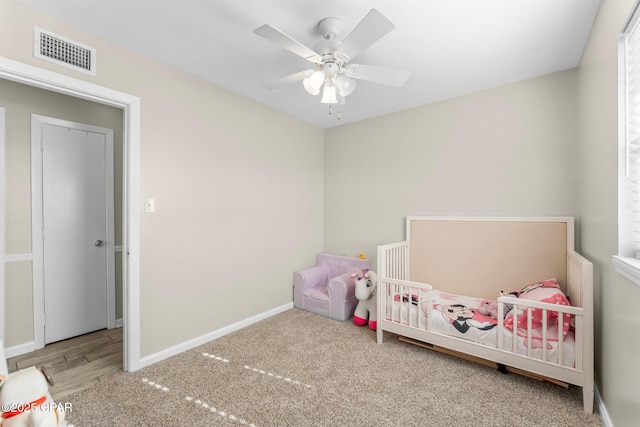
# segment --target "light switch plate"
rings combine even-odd
[[[151,213],[155,212],[155,199],[151,198],[146,198],[148,199],[145,199],[144,211],[147,213]]]

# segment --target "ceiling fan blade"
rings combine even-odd
[[[268,89],[274,89],[300,81],[312,74],[316,70],[305,70],[276,79],[268,82],[261,83],[262,86]]]
[[[409,76],[410,71],[383,67],[357,64],[351,64],[346,67],[347,75],[355,79],[363,80],[386,85],[396,87],[402,87],[405,83]]]
[[[396,27],[392,22],[376,9],[371,9],[369,12],[343,41],[338,48],[341,53],[346,56],[346,61],[354,58],[365,49],[374,43]]]
[[[266,24],[254,30],[254,33],[270,41],[311,62],[316,63],[321,62],[321,56],[311,49],[274,27]]]

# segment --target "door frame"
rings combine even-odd
[[[113,130],[106,128],[31,113],[31,176],[32,258],[34,334],[35,349],[43,348],[46,343],[46,308],[45,301],[44,243],[40,231],[44,227],[43,204],[43,169],[42,142],[43,128],[46,124],[86,131],[105,135],[106,149],[105,165],[106,203],[106,236],[107,255],[106,259],[107,267],[106,287],[107,297],[106,302],[107,328],[114,328],[116,319],[115,282],[114,194],[114,175]]]
[[[123,110],[123,228],[122,232],[123,262],[123,370],[132,372],[142,368],[140,353],[140,218],[141,210],[140,187],[140,108],[141,101],[139,97],[23,63],[0,56],[0,78],[119,108]],[[0,227],[0,243],[5,241],[4,229]],[[4,219],[4,205],[0,203],[0,218]],[[0,290],[4,289],[4,273],[0,278]],[[0,318],[4,318],[4,304],[0,304]],[[4,200],[4,186],[0,190],[0,200]],[[5,261],[4,249],[1,249],[2,265]],[[1,150],[4,159],[4,145]]]
[[[4,332],[5,328],[4,313],[4,305],[6,300],[5,295],[5,239],[5,210],[4,203],[5,197],[4,193],[5,183],[4,183],[6,167],[5,166],[5,108],[0,106],[0,170],[2,171],[0,174],[0,235],[3,239],[0,239],[0,268],[0,296],[2,297],[0,303],[0,354],[4,355]]]

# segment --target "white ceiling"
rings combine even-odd
[[[17,0],[83,29],[183,70],[322,128],[327,128],[378,116],[493,87],[575,67],[577,67],[601,0],[320,0],[314,1],[284,0]],[[253,29],[267,23],[312,48],[323,38],[317,31],[317,23],[325,17],[334,16],[343,20],[344,28],[338,39],[346,37],[371,8],[375,8],[395,23],[396,28],[356,57],[352,62],[410,70],[411,74],[404,87],[398,89],[361,80],[342,108],[341,119],[328,114],[328,107],[306,92],[300,83],[272,90],[262,87],[260,83],[310,68],[307,61],[253,33]],[[98,50],[98,74],[100,57]]]

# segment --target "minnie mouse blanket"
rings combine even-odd
[[[431,316],[431,331],[440,333],[468,340],[493,347],[497,347],[498,320],[481,312],[488,301],[472,297],[456,295],[435,290],[429,293],[430,308],[427,301],[421,302],[421,310]],[[554,362],[558,360],[558,327],[556,322],[548,322],[546,335],[547,341],[547,360]],[[563,331],[563,364],[567,366],[574,366],[575,345],[573,333],[568,331]],[[542,326],[534,327],[532,331],[531,345],[533,357],[542,359],[543,355],[542,346]],[[527,355],[528,341],[526,329],[519,328],[515,337],[517,341],[517,353]],[[513,320],[509,328],[507,318],[503,332],[504,348],[511,351],[513,344]],[[508,317],[514,315],[510,313]]]
[[[426,329],[428,315],[431,319],[431,327],[430,331],[467,340],[492,347],[497,347],[498,320],[487,313],[484,308],[490,303],[496,302],[473,297],[448,293],[436,290],[421,293],[421,296],[394,295],[393,319],[398,322],[422,329]],[[547,360],[555,363],[558,359],[558,331],[557,322],[548,322],[547,331]],[[563,330],[563,365],[568,366],[573,366],[575,357],[573,332]],[[532,357],[543,359],[541,325],[532,330]],[[504,348],[511,353],[513,334],[513,321],[509,322],[507,317],[503,331]],[[516,337],[518,354],[527,354],[528,343],[526,329],[519,328]]]

